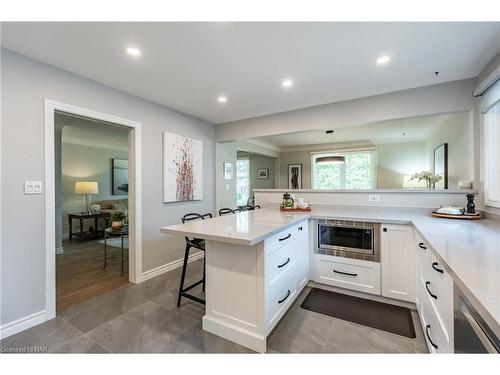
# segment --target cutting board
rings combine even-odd
[[[433,210],[432,215],[432,216],[442,218],[454,219],[469,220],[476,220],[481,219],[481,214],[477,213],[476,215],[467,215],[463,214],[459,215],[450,214],[438,213],[434,211]]]

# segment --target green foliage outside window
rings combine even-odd
[[[344,154],[346,162],[342,164],[336,163],[322,163],[316,165],[316,184],[315,188],[320,189],[373,189],[373,161],[371,152],[359,152],[357,153],[348,153]]]

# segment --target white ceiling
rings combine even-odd
[[[128,139],[129,129],[116,125],[72,115],[57,112],[55,116],[55,123],[56,129],[62,129],[62,143],[79,145],[100,148],[115,150],[128,151]]]
[[[324,129],[295,133],[268,136],[257,138],[253,141],[262,146],[279,151],[308,150],[313,146],[319,146],[319,148],[350,144],[376,145],[390,143],[394,143],[426,140],[436,128],[442,124],[450,115],[437,115],[406,119],[393,120],[374,123],[358,126],[335,129],[333,134],[327,135]],[[465,112],[462,116],[469,116]]]
[[[78,23],[2,23],[2,43],[4,47],[116,88],[215,123],[227,122],[322,104],[466,78],[475,77],[500,50],[500,23],[218,23]],[[139,47],[143,55],[138,58],[129,57],[125,52],[127,46]],[[383,67],[374,63],[380,55],[391,55],[392,61]],[[293,89],[283,90],[280,82],[287,77],[294,81]],[[217,102],[218,95],[226,95],[229,101],[223,105]],[[433,76],[435,71],[441,72],[438,77]]]

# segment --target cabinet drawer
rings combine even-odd
[[[423,265],[422,276],[418,286],[427,297],[430,305],[434,311],[437,322],[441,325],[447,341],[451,343],[453,336],[453,281],[451,276],[433,254],[430,254]]]
[[[300,226],[307,225],[303,222],[298,224],[297,224],[279,232],[276,234],[265,239],[265,252],[266,256],[270,256],[273,252],[289,243],[293,242],[296,238],[298,234],[298,227]]]
[[[294,267],[296,263],[296,244],[292,242],[280,248],[265,259],[265,276],[267,285],[270,289],[270,295],[273,295],[273,288],[278,284],[280,279],[287,278],[289,274],[294,272]]]
[[[419,288],[419,314],[425,339],[430,352],[433,353],[453,353],[452,345],[447,336],[440,321],[436,314],[429,297],[425,295],[423,289]]]
[[[272,329],[281,318],[296,297],[297,291],[296,287],[297,283],[293,273],[290,273],[284,281],[276,284],[280,286],[277,290],[266,302],[266,317],[268,332]]]
[[[374,294],[380,294],[380,263],[338,257],[322,255],[316,255],[318,258],[318,273],[315,281],[321,283],[349,289],[361,291]]]

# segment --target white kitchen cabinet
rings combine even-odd
[[[203,329],[259,352],[266,352],[266,338],[292,304],[309,279],[309,257],[308,220],[304,220],[280,231],[251,246],[206,240],[206,280],[207,284],[206,297],[206,314],[203,318]]]
[[[343,288],[373,294],[380,295],[380,264],[376,262],[319,254],[315,254],[316,267],[317,273],[314,281],[320,283]]]
[[[412,227],[408,225],[382,225],[381,230],[381,290],[383,296],[415,303],[416,290],[416,283],[415,279],[416,271],[416,257],[414,243],[414,231]]]
[[[431,247],[421,236],[417,234],[415,250],[417,258],[416,287],[417,291],[416,303],[422,327],[430,353],[453,353],[453,344],[454,340],[453,333],[453,279],[444,266],[433,253]]]

